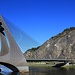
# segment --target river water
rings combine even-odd
[[[75,75],[75,69],[73,68],[67,68],[69,69],[63,68],[55,68],[43,67],[30,67],[29,69],[29,73],[22,73],[24,74],[15,73],[11,72],[13,73],[5,72],[1,72],[5,75]],[[1,74],[0,73],[0,75],[1,75]]]
[[[47,67],[41,68],[37,67],[39,68],[35,67],[33,68],[31,67],[30,66],[30,71],[29,75],[75,75],[75,69],[71,68],[67,69],[63,68],[51,68]]]

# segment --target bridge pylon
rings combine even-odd
[[[7,25],[7,24],[2,16],[0,14],[0,46],[1,44],[0,49],[0,60],[1,64],[2,62],[10,64],[16,67],[20,72],[25,71],[23,72],[28,72],[29,70],[28,65],[24,56],[23,53],[22,53],[20,48],[16,42],[12,34],[11,34],[10,30]],[[14,34],[15,34],[15,33],[14,32]]]

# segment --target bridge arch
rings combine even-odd
[[[0,62],[0,64],[8,68],[14,72],[19,72],[18,68],[15,66],[11,64],[3,62]]]

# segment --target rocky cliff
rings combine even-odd
[[[53,37],[48,40],[43,44],[39,47],[37,48],[33,48],[29,50],[27,50],[24,54],[26,59],[30,59],[32,58],[35,59],[33,58],[43,59],[47,58],[48,59],[53,59],[51,58],[56,59],[56,58],[61,59],[67,59],[65,58],[70,59],[68,58],[72,59],[70,58],[75,58],[75,27],[71,27],[66,29],[61,33],[60,33],[57,35]]]

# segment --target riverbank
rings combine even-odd
[[[53,65],[54,67],[55,63],[54,62],[52,63],[38,63],[32,62],[34,63],[28,63],[28,66],[31,67],[47,67],[52,68]],[[66,66],[62,66],[61,68],[75,68],[75,64],[70,64]]]

